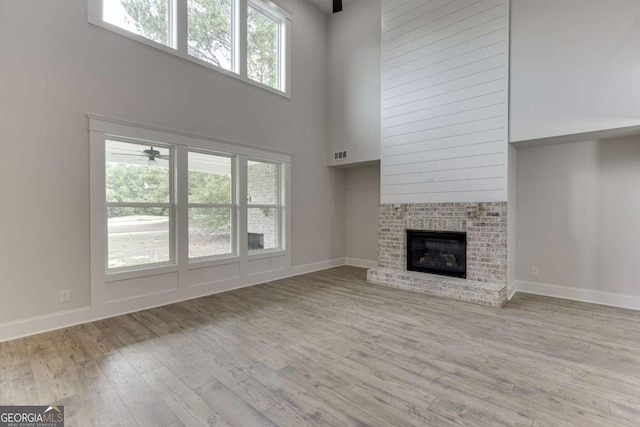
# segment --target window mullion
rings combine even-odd
[[[248,204],[247,207],[249,208],[268,209],[276,209],[280,207],[278,204]]]
[[[229,209],[234,207],[233,204],[220,204],[200,203],[189,203],[189,208],[229,208]]]
[[[106,202],[106,207],[109,208],[171,208],[172,204],[170,203],[158,203],[136,202]]]
[[[175,2],[175,8],[174,8],[176,15],[174,21],[176,25],[174,29],[174,36],[176,40],[176,48],[180,54],[186,57],[188,50],[188,0],[170,0]]]
[[[237,58],[236,63],[238,67],[237,71],[242,78],[247,78],[247,20],[248,0],[233,0],[236,8],[237,14],[236,24],[237,28],[235,32],[236,37],[235,52]]]
[[[176,252],[180,275],[184,276],[188,275],[189,241],[188,206],[188,148],[184,146],[177,146],[175,151],[176,171],[176,192],[175,196],[176,210]]]
[[[247,187],[247,158],[243,156],[238,156],[238,173],[235,175],[239,177],[238,194],[239,222],[239,253],[243,258],[248,252],[248,218],[247,195],[248,194]],[[247,267],[246,263],[242,263],[241,268],[246,269]]]

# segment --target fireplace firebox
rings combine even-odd
[[[407,254],[406,262],[407,270],[429,273],[462,278],[466,278],[466,254],[467,244],[466,233],[462,232],[440,232],[417,230],[406,230],[407,238],[406,242]]]

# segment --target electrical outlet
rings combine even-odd
[[[531,270],[531,275],[534,276],[539,276],[539,268],[537,267],[532,267]]]
[[[70,300],[70,290],[61,290],[59,293],[59,301],[60,303],[69,302]]]

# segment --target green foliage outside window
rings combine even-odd
[[[278,30],[279,24],[266,16],[253,7],[248,7],[247,34],[247,48],[248,52],[247,65],[248,77],[259,82],[271,87],[277,87],[278,69]]]
[[[231,69],[232,53],[232,0],[188,0],[188,51],[190,55],[224,68]],[[247,75],[251,79],[271,87],[278,87],[278,63],[279,23],[263,14],[256,8],[249,6],[247,13]],[[168,0],[120,0],[127,15],[125,19],[129,24],[134,25],[140,34],[150,39],[168,45],[169,24],[167,18]]]
[[[135,25],[139,34],[152,40],[167,45],[168,43],[169,26],[168,17],[168,0],[120,0],[127,14],[126,19],[127,23]]]
[[[106,198],[108,202],[131,203],[169,203],[169,169],[160,167],[122,163],[106,162]],[[208,203],[231,204],[231,175],[216,174],[194,171],[189,171],[189,200],[195,203]],[[230,224],[229,213],[222,210],[190,209],[189,214],[194,224],[200,223],[220,231],[228,231]],[[166,215],[166,208],[124,208],[112,207],[110,211],[110,217],[116,217],[136,215]]]

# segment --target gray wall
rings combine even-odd
[[[328,50],[328,58],[329,146],[328,160],[331,165],[356,163],[380,159],[381,59],[381,0],[355,0],[346,5],[342,12],[332,15],[329,19]],[[348,150],[348,160],[333,160],[333,151]]]
[[[636,0],[511,0],[511,79],[510,126],[511,142],[635,125],[640,123],[640,11],[640,3]]]
[[[344,171],[327,168],[325,163],[327,134],[327,17],[305,0],[277,0],[293,14],[292,100],[286,99],[87,24],[87,0],[32,0],[10,1],[1,0],[0,5],[0,37],[7,42],[0,45],[0,119],[3,165],[0,169],[0,190],[6,207],[0,211],[0,221],[3,225],[0,249],[1,290],[0,322],[40,315],[89,305],[89,150],[86,113],[117,118],[210,137],[217,137],[292,152],[292,263],[298,265],[343,257]],[[59,289],[70,289],[72,302],[58,304]]]
[[[517,149],[517,194],[516,198],[517,234],[516,260],[518,280],[617,293],[640,295],[640,264],[637,260],[640,248],[640,138],[580,142],[562,145]],[[531,269],[535,266],[539,267],[539,277],[531,276]]]
[[[346,257],[377,262],[378,256],[378,210],[380,202],[380,166],[376,165],[346,170],[345,193],[346,202],[345,211],[345,245]]]

